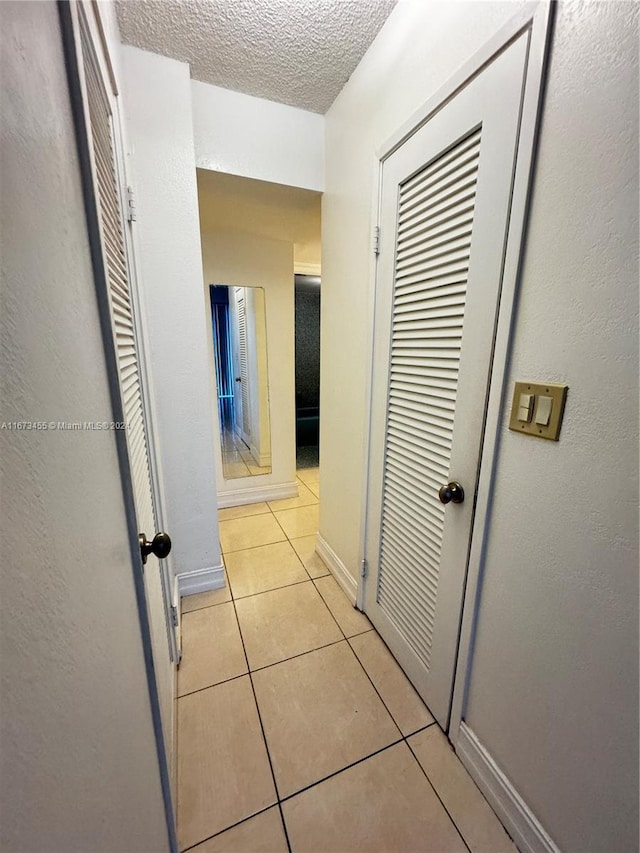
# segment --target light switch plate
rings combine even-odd
[[[509,429],[518,432],[528,435],[558,442],[559,438],[568,386],[554,383],[524,382],[515,382],[514,386]],[[530,422],[524,422],[518,419],[520,394],[535,395],[535,407]],[[537,408],[541,397],[552,398],[552,403],[550,417],[547,425],[537,424],[536,419]]]

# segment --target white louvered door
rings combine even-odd
[[[241,287],[233,287],[230,303],[232,334],[232,352],[234,376],[234,408],[235,430],[248,447],[251,443],[251,433],[249,390],[246,303],[245,289]]]
[[[132,291],[117,165],[111,93],[108,88],[108,78],[94,45],[100,43],[82,7],[79,12],[79,26],[87,125],[104,265],[124,415],[126,424],[127,444],[138,530],[151,540],[159,529],[151,473],[150,454],[143,395],[143,385],[136,329],[134,295]],[[166,754],[170,757],[173,733],[173,663],[176,656],[176,647],[170,610],[171,594],[166,562],[149,554],[145,568],[144,579],[155,672],[161,711]]]
[[[516,155],[527,44],[524,34],[443,106],[383,162],[380,228],[380,250],[377,275],[366,554],[369,571],[365,584],[365,610],[444,729],[448,724],[482,438]],[[443,504],[438,496],[441,486],[457,480],[465,491],[465,502]]]
[[[243,289],[238,289],[237,300],[238,331],[239,341],[239,360],[241,383],[242,417],[242,427],[243,437],[245,441],[249,442],[250,438],[249,386],[248,365],[247,328],[246,303],[246,297]]]

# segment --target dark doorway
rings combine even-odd
[[[295,275],[295,378],[296,400],[296,454],[297,468],[317,467],[319,463],[320,365],[320,276]]]

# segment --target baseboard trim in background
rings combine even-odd
[[[218,509],[287,498],[298,497],[298,487],[297,482],[293,482],[274,485],[255,486],[241,489],[218,492]]]
[[[538,820],[471,729],[462,720],[455,748],[460,759],[508,831],[521,853],[561,853]]]
[[[327,566],[336,580],[352,603],[355,607],[357,592],[357,582],[351,575],[335,552],[322,536],[318,532],[316,540],[316,552]]]
[[[183,573],[179,573],[176,577],[178,598],[188,595],[214,590],[225,586],[225,575],[224,564],[216,566]]]

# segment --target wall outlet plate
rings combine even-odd
[[[560,433],[568,387],[567,385],[552,383],[528,382],[515,382],[513,393],[509,429],[519,433],[549,440],[558,441]],[[518,419],[519,402],[521,394],[534,394],[535,398],[533,412],[530,422],[524,422]],[[536,418],[538,414],[539,397],[548,397],[552,399],[551,413],[547,425],[536,423]]]

